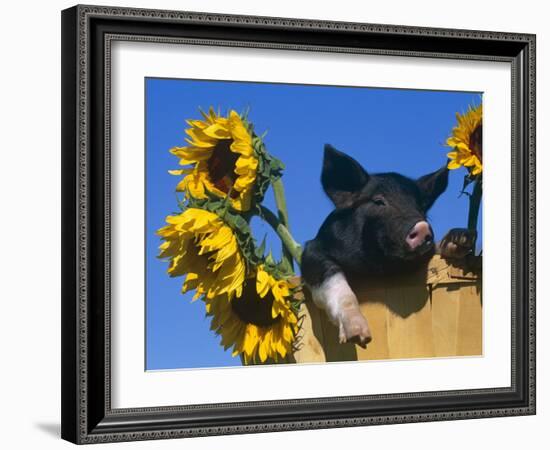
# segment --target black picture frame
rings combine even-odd
[[[62,437],[77,444],[244,433],[535,414],[535,35],[524,34],[244,16],[78,5],[62,12]],[[109,260],[110,239],[109,100],[110,42],[118,39],[176,43],[184,41],[205,45],[218,45],[340,52],[510,62],[512,69],[512,284],[512,359],[511,387],[499,388],[345,397],[337,397],[223,404],[123,409],[112,409],[110,397],[110,283]]]

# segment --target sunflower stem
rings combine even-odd
[[[301,263],[302,249],[300,245],[295,241],[288,229],[276,215],[269,209],[263,205],[259,205],[259,216],[265,220],[274,230],[282,241],[284,252],[286,252],[299,264]]]
[[[477,226],[482,196],[482,181],[480,177],[475,181],[472,193],[469,198],[468,228],[470,230],[475,232],[477,230]],[[474,249],[475,247],[475,240],[474,242]]]
[[[281,178],[277,178],[272,184],[275,199],[278,212],[278,218],[281,224],[285,227],[288,234],[290,235],[290,229],[288,216],[288,212],[286,204],[286,199],[284,190],[284,186]],[[293,258],[294,256],[287,246],[283,240],[282,251],[282,255],[287,262],[293,270]],[[299,259],[296,260],[299,262]]]

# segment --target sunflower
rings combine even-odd
[[[164,241],[161,245],[159,257],[170,260],[168,272],[171,277],[186,276],[182,289],[184,293],[191,290],[196,290],[195,299],[203,295],[210,298],[222,295],[226,295],[228,299],[241,295],[246,272],[246,264],[238,245],[236,237],[232,229],[223,222],[221,218],[211,212],[196,208],[189,208],[180,214],[168,216],[165,221],[169,224],[157,231]]]
[[[465,114],[461,115],[458,113],[456,114],[458,125],[452,130],[452,136],[447,139],[447,145],[455,149],[447,154],[450,159],[448,166],[449,169],[456,169],[462,166],[467,167],[473,177],[482,172],[482,104],[474,108],[470,106]]]
[[[212,316],[211,329],[221,336],[221,343],[225,349],[233,348],[233,356],[242,355],[245,364],[259,361],[263,363],[270,359],[276,361],[280,358],[284,358],[291,351],[293,342],[298,328],[298,321],[289,301],[291,294],[291,284],[285,280],[277,280],[260,265],[255,275],[247,280],[244,286],[242,297],[231,300],[225,295],[214,298],[205,298],[207,315]]]
[[[228,197],[233,208],[239,211],[246,211],[250,209],[258,165],[258,159],[254,152],[253,137],[237,112],[231,110],[227,118],[216,114],[211,107],[208,114],[201,112],[205,120],[188,120],[187,124],[191,127],[186,130],[188,147],[173,147],[170,152],[180,158],[180,166],[192,165],[192,168],[170,171],[171,174],[184,176],[178,185],[177,190],[197,199],[208,199],[207,192],[224,199]]]

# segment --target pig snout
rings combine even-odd
[[[433,234],[430,225],[425,221],[419,221],[413,226],[409,232],[406,237],[406,241],[411,250],[415,250],[424,245],[429,246],[433,244]]]

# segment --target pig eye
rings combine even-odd
[[[386,204],[385,200],[381,197],[374,197],[372,200],[373,203],[378,206],[386,206]]]

